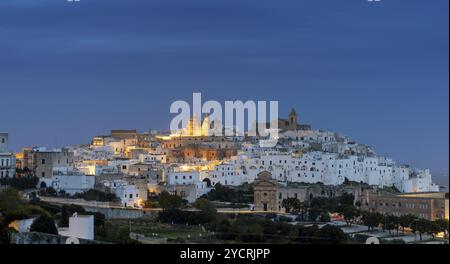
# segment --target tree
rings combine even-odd
[[[322,212],[319,218],[319,221],[322,222],[331,222],[331,218],[328,212]]]
[[[299,230],[301,228],[297,225],[295,226],[293,226],[289,232],[288,237],[290,242],[295,242],[297,239],[299,235]]]
[[[57,192],[53,187],[48,187],[42,190],[41,191],[41,195],[44,196],[56,197],[58,193]]]
[[[253,223],[255,224],[250,225],[247,230],[242,236],[244,242],[254,242],[259,243],[263,242],[264,238],[264,236],[263,229],[261,225],[257,223]]]
[[[92,201],[112,202],[118,200],[118,199],[114,193],[105,192],[98,190],[94,189],[90,189],[85,192],[80,194],[80,193],[75,194],[74,197],[77,198],[81,198],[89,201],[94,200]]]
[[[70,214],[68,210],[68,206],[67,205],[63,205],[61,209],[61,216],[59,224],[60,227],[68,227],[69,225],[69,220]]]
[[[435,222],[439,230],[439,232],[444,232],[444,236],[446,237],[448,236],[449,226],[449,220],[447,219],[436,219]]]
[[[362,215],[362,219],[361,219],[364,225],[365,225],[368,227],[368,231],[371,232],[373,231],[375,227],[377,227],[380,223],[381,214],[375,212],[371,212],[365,211]]]
[[[306,203],[305,202],[301,202],[298,204],[298,208],[295,208],[293,209],[300,213],[301,219],[304,220],[304,217],[307,212],[308,208]]]
[[[50,214],[46,210],[39,206],[27,204],[27,205],[22,206],[15,210],[6,212],[5,215],[5,220],[8,224],[13,221],[16,220],[20,220],[30,218],[37,215],[46,215],[50,217]]]
[[[162,209],[164,210],[168,210],[177,209],[181,207],[183,203],[181,197],[177,195],[172,195],[167,192],[168,191],[163,191],[160,195],[159,199],[159,203]]]
[[[351,225],[356,219],[360,214],[359,210],[353,205],[342,205],[338,207],[338,213],[343,216],[347,224],[347,226],[351,226]]]
[[[433,237],[433,240],[437,234],[441,232],[441,228],[439,226],[435,221],[431,221],[427,220],[428,222],[427,227],[427,231],[425,231]]]
[[[231,233],[232,227],[229,221],[230,220],[224,219],[218,223],[216,227],[216,232],[219,239],[230,240],[234,240],[235,238],[235,234]]]
[[[400,225],[402,229],[402,233],[404,234],[405,232],[405,228],[413,228],[413,226],[417,218],[415,215],[409,214],[405,214],[407,215],[401,215],[399,218],[399,225]]]
[[[41,215],[34,221],[30,228],[30,231],[34,232],[38,232],[52,234],[58,234],[58,232],[54,222],[53,218],[47,215]]]
[[[430,221],[422,218],[420,218],[416,220],[412,228],[414,231],[415,232],[419,232],[419,235],[421,241],[422,239],[422,234],[430,232]]]
[[[194,206],[195,208],[201,211],[213,214],[217,213],[217,211],[214,205],[208,200],[204,198],[199,198],[195,201]]]
[[[309,206],[311,207],[315,207],[321,209],[325,211],[332,212],[336,212],[339,204],[338,198],[314,197],[316,198],[311,199],[310,202]]]
[[[301,207],[300,202],[297,198],[287,198],[283,200],[281,205],[284,209],[285,207],[286,213],[287,213],[291,212],[293,209],[297,209]]]
[[[209,200],[214,201],[218,201],[236,203],[251,203],[253,200],[253,190],[251,185],[247,185],[245,184],[239,188],[231,188],[227,186],[224,186],[219,183],[214,185],[214,189],[209,192],[204,196]]]
[[[311,207],[310,209],[309,207],[308,213],[310,222],[311,221],[316,221],[319,216],[320,216],[323,211],[323,210],[317,207]]]
[[[319,230],[316,234],[316,236],[321,240],[317,241],[317,242],[321,244],[343,244],[347,240],[347,236],[346,235],[342,230],[341,228],[331,225],[327,224],[320,229]]]
[[[18,191],[12,188],[8,188],[0,192],[0,211],[7,212],[5,211],[10,211],[18,209],[22,204],[21,198]]]
[[[214,205],[208,200],[204,198],[199,198],[195,201],[194,206],[195,208],[205,213],[212,219],[216,219],[217,215],[217,211]]]
[[[39,179],[36,177],[22,176],[24,177],[19,177],[9,178],[5,179],[5,183],[6,185],[10,185],[13,188],[19,190],[31,189],[35,189],[38,183]],[[19,171],[21,171],[20,168]]]
[[[397,226],[398,221],[398,217],[388,214],[390,215],[385,215],[381,218],[383,218],[382,224],[383,222],[383,228],[387,230],[388,230],[389,234],[391,234],[391,231],[397,228],[398,224]]]
[[[401,220],[400,221],[400,216],[394,216],[393,220],[393,224],[394,228],[396,230],[396,234],[398,237],[399,233],[399,230],[401,226],[400,224]]]
[[[354,205],[354,196],[353,194],[345,193],[338,198],[339,200],[339,204],[341,205],[345,205],[349,206]]]

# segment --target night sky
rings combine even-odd
[[[373,146],[378,153],[415,167],[430,168],[440,183],[447,183],[449,152],[449,72],[448,0],[383,0],[377,3],[360,0],[259,1],[251,0],[177,0],[82,0],[75,4],[63,0],[0,0],[0,131],[10,132],[10,149],[16,151],[26,146],[46,146],[51,147],[90,142],[92,135],[107,134],[110,129],[168,129],[172,116],[169,112],[170,103],[179,99],[190,101],[194,91],[203,93],[204,100],[279,100],[280,115],[287,115],[292,107],[296,108],[301,123],[309,123],[315,128],[340,132],[358,141]]]

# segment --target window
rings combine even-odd
[[[46,160],[44,159],[42,159],[41,163],[43,166],[46,162]]]

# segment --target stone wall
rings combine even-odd
[[[66,242],[69,237],[50,234],[41,233],[37,232],[25,232],[21,233],[12,233],[10,240],[11,244],[66,244]],[[104,244],[104,242],[99,241],[82,239],[78,239],[80,244]]]
[[[98,212],[104,214],[106,219],[131,219],[144,218],[142,217],[148,218],[152,218],[157,216],[158,212],[156,211],[145,211],[136,209],[116,208],[110,208],[92,207],[84,206],[85,210],[89,212]]]

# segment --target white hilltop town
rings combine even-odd
[[[0,134],[1,177],[15,177],[14,167],[26,169],[39,178],[39,187],[52,187],[57,191],[62,191],[71,195],[95,188],[103,188],[121,196],[123,206],[140,206],[146,199],[148,193],[157,193],[164,189],[177,193],[191,202],[210,191],[217,184],[232,186],[239,186],[253,183],[261,171],[268,171],[280,185],[299,184],[319,184],[335,186],[350,182],[365,184],[374,188],[393,188],[403,193],[438,192],[440,187],[433,182],[430,171],[426,169],[414,169],[404,164],[400,164],[390,158],[377,155],[372,147],[356,142],[345,136],[335,132],[314,129],[309,125],[298,123],[297,114],[293,108],[287,119],[278,119],[279,137],[277,146],[270,148],[261,148],[258,143],[259,137],[242,137],[208,136],[209,121],[207,115],[202,122],[193,117],[184,130],[176,134],[162,133],[152,130],[140,134],[135,130],[112,130],[110,135],[96,135],[89,144],[59,148],[31,147],[16,155],[17,161],[7,149],[8,136],[5,132]]]
[[[354,197],[353,204],[362,210],[395,216],[410,215],[432,221],[439,219],[448,219],[448,193],[432,181],[430,169],[415,169],[386,157],[377,155],[372,147],[357,142],[339,133],[314,129],[310,125],[298,123],[297,112],[293,108],[287,119],[278,119],[278,143],[273,148],[261,147],[259,143],[263,136],[212,136],[208,132],[212,122],[205,116],[202,122],[193,116],[183,130],[174,133],[151,130],[141,133],[135,130],[113,130],[107,135],[96,135],[86,144],[56,148],[40,147],[29,147],[18,153],[8,151],[8,133],[0,133],[0,179],[2,184],[21,178],[35,179],[34,185],[23,193],[32,201],[36,199],[48,203],[84,206],[93,212],[104,212],[107,218],[135,217],[160,208],[152,205],[165,192],[173,196],[179,196],[188,207],[192,208],[200,197],[210,199],[211,194],[221,188],[243,193],[248,199],[238,203],[234,201],[210,200],[222,206],[238,205],[242,213],[253,214],[264,213],[289,214],[284,201],[294,198],[302,203],[309,203],[315,198],[333,199],[350,193]],[[73,234],[80,239],[93,239],[93,217],[74,214],[69,220],[69,224],[58,229],[60,237]],[[11,227],[21,232],[29,232],[34,218],[16,222]],[[14,243],[25,243],[22,236],[14,235]],[[231,212],[221,208],[223,213]]]
[[[352,194],[353,206],[362,212],[369,212],[398,217],[412,215],[418,219],[433,221],[448,219],[448,193],[432,181],[429,169],[415,169],[405,164],[400,164],[390,158],[378,155],[372,147],[357,142],[339,133],[314,129],[310,125],[299,123],[296,111],[292,109],[287,119],[278,119],[278,133],[276,147],[261,147],[259,141],[268,137],[257,136],[216,136],[209,133],[214,123],[205,115],[202,120],[192,117],[185,128],[175,133],[152,130],[141,132],[134,130],[111,130],[108,135],[97,135],[85,144],[55,148],[41,147],[29,147],[16,154],[8,150],[8,133],[0,133],[0,192],[21,179],[31,182],[26,186],[19,186],[24,199],[42,206],[66,206],[66,223],[59,221],[57,230],[58,236],[38,238],[32,235],[32,226],[37,217],[31,214],[29,219],[20,219],[8,225],[17,232],[11,236],[11,243],[39,243],[43,241],[87,243],[94,243],[94,218],[91,213],[101,213],[108,221],[140,218],[165,211],[161,204],[163,194],[182,199],[186,211],[195,209],[200,198],[213,203],[223,215],[239,213],[260,217],[269,214],[305,221],[304,215],[290,212],[286,201],[294,199],[311,207],[316,198],[332,200]],[[142,234],[132,233],[130,224],[130,237],[144,243],[166,242],[153,232],[150,239]],[[221,189],[239,195],[240,199],[213,198]],[[328,219],[333,216],[333,226],[343,221],[339,212],[328,212]],[[354,225],[358,230],[343,226],[337,227],[346,232],[364,232],[367,227]],[[311,221],[322,221],[324,215],[314,217],[310,207],[306,213]],[[404,241],[416,241],[411,234],[406,234]],[[149,219],[154,226],[162,224]],[[180,228],[172,223],[172,228]]]

